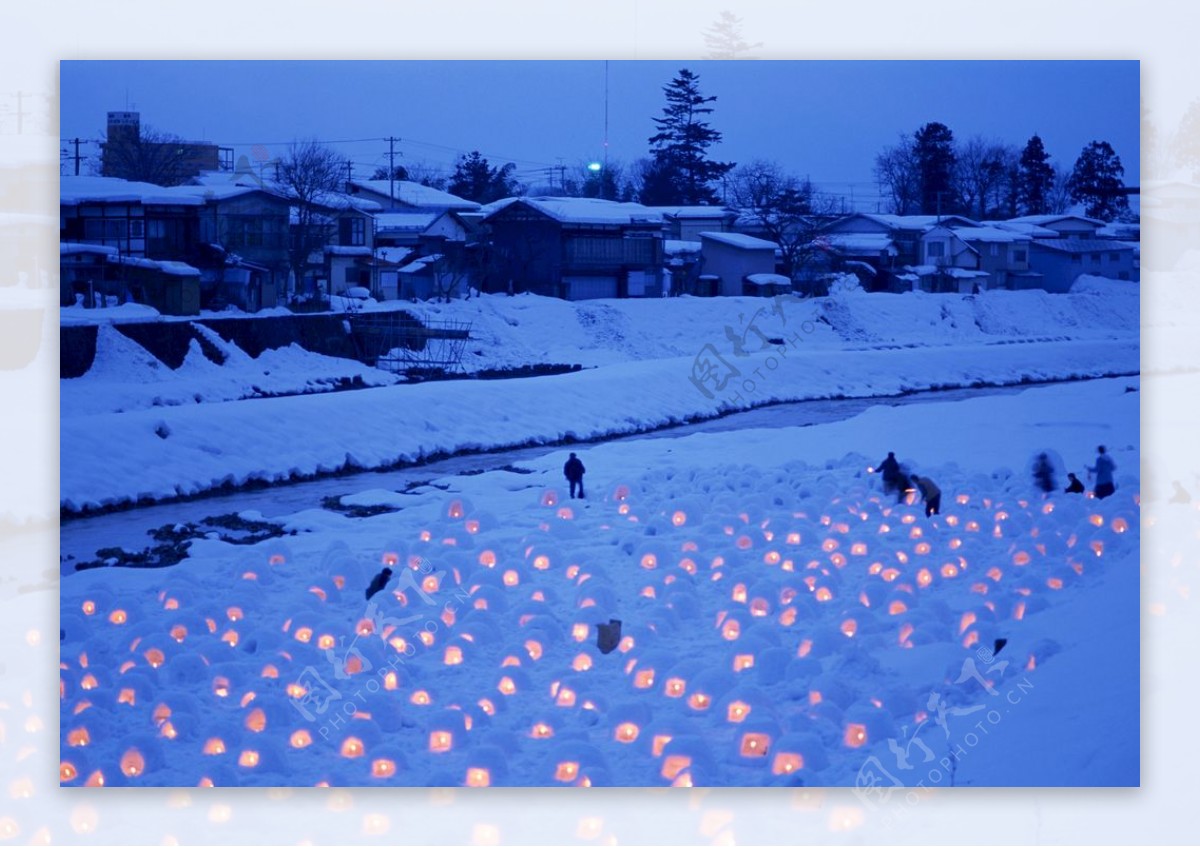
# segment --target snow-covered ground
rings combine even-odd
[[[508,367],[540,362],[583,363],[586,371],[536,379],[395,385],[357,392],[223,402],[268,393],[319,391],[351,378],[375,386],[392,378],[348,360],[327,359],[291,347],[252,358],[216,338],[229,357],[219,367],[205,358],[196,344],[181,369],[170,372],[109,326],[100,327],[96,365],[81,378],[62,381],[62,470],[60,503],[69,510],[188,495],[256,480],[277,481],[346,469],[382,467],[442,453],[587,439],[640,431],[774,402],[818,398],[880,396],[937,388],[1052,380],[1136,373],[1139,367],[1136,289],[1064,295],[1000,291],[981,296],[848,294],[815,300],[726,298],[568,303],[550,298],[494,296],[427,308],[429,317],[470,318],[479,367]]]
[[[570,501],[561,482],[562,450],[508,471],[449,478],[409,495],[366,489],[342,502],[402,506],[401,511],[363,519],[312,509],[282,520],[297,536],[247,547],[199,539],[183,564],[159,570],[105,569],[81,572],[62,582],[62,784],[67,785],[429,785],[858,785],[861,802],[883,804],[895,785],[1134,785],[1138,783],[1138,379],[1118,379],[1034,389],[1015,395],[869,411],[849,420],[815,427],[741,431],[576,448],[588,469],[589,499]],[[1079,472],[1103,442],[1116,460],[1118,492],[1108,500],[1036,492],[1024,468],[1035,451],[1050,448]],[[943,514],[927,519],[919,504],[895,504],[866,470],[889,450],[942,486]],[[605,656],[595,648],[598,624],[622,620],[621,646]],[[402,574],[368,604],[363,589],[386,561]]]

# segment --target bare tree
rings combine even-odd
[[[289,260],[298,285],[304,280],[310,255],[328,243],[336,225],[335,217],[331,212],[343,202],[342,180],[346,170],[344,158],[330,148],[314,140],[292,143],[279,166],[279,184],[293,204],[292,239],[289,254]]]
[[[406,167],[408,175],[407,179],[425,186],[445,191],[448,180],[448,175],[444,169],[424,162],[409,163]]]
[[[975,135],[958,145],[956,160],[956,179],[964,212],[978,219],[988,219],[993,211],[1000,212],[1004,205],[1002,189],[1010,174],[1017,156],[1010,147],[996,140],[988,140],[979,135]]]
[[[1047,197],[1047,212],[1053,214],[1064,214],[1072,205],[1070,186],[1069,183],[1072,172],[1054,164],[1054,180],[1050,191]]]
[[[907,135],[901,134],[899,142],[895,145],[886,148],[877,155],[874,169],[874,173],[882,194],[888,196],[892,213],[900,215],[914,214],[920,207],[921,176],[919,164],[912,141]]]
[[[163,186],[182,185],[194,172],[194,168],[188,168],[188,145],[180,137],[160,132],[148,127],[143,127],[135,138],[127,136],[105,142],[102,146],[100,162],[100,173],[105,176],[150,183]]]
[[[731,180],[731,199],[745,217],[753,221],[768,237],[779,245],[784,271],[794,282],[798,280],[816,252],[814,241],[824,217],[833,213],[833,199],[816,196],[810,182],[787,173],[775,162],[759,160],[736,169]]]

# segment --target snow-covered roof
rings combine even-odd
[[[414,251],[410,248],[398,247],[377,247],[375,251],[375,256],[384,261],[395,264],[400,264]]]
[[[742,249],[764,249],[777,250],[779,245],[775,242],[762,239],[740,233],[718,232],[702,232],[699,236]]]
[[[143,205],[168,205],[199,206],[205,201],[200,197],[149,183],[130,181],[112,177],[90,176],[61,176],[60,181],[60,205],[76,205],[89,202],[114,203],[139,203]]]
[[[720,219],[737,214],[726,207],[701,205],[702,206],[649,206],[646,207],[667,217],[678,218],[705,219]]]
[[[115,257],[119,255],[119,250],[114,247],[92,244],[68,242],[60,243],[60,255],[69,255],[89,253]]]
[[[1016,231],[1003,229],[996,227],[981,226],[977,227],[962,227],[950,230],[955,236],[965,241],[976,241],[990,243],[1010,243],[1026,241],[1030,240],[1030,236]]]
[[[164,190],[173,195],[198,197],[205,200],[211,199],[220,200],[228,199],[256,192],[262,192],[282,197],[282,195],[256,184],[246,184],[230,179],[230,175],[226,174],[226,181],[218,181],[206,182],[202,184],[173,186]]]
[[[876,269],[868,263],[856,260],[848,260],[844,263],[846,267],[858,268],[868,273],[873,276],[877,274]]]
[[[830,246],[844,253],[855,255],[868,255],[877,256],[885,252],[895,256],[897,251],[891,237],[885,233],[830,233],[822,237]]]
[[[1132,246],[1126,243],[1107,239],[1058,238],[1056,239],[1037,239],[1031,242],[1033,247],[1071,254],[1082,253],[1128,251],[1132,251]]]
[[[701,242],[682,240],[666,239],[664,242],[664,254],[670,256],[699,253],[702,247]]]
[[[1054,223],[1071,220],[1083,222],[1099,226],[1105,225],[1103,221],[1075,214],[1044,214],[1040,215],[1030,215],[1017,217],[1009,219],[1009,223],[1029,223],[1044,227]]]
[[[182,262],[159,260],[157,263],[161,271],[168,274],[182,276],[200,276],[200,271],[196,268]]]
[[[333,255],[352,256],[371,256],[371,247],[363,246],[327,245],[324,248],[325,253]]]
[[[426,269],[426,266],[439,260],[442,258],[442,254],[432,254],[427,256],[421,257],[398,269],[397,273],[404,273],[408,274],[415,273],[419,273]]]
[[[905,266],[904,270],[916,275],[920,277],[925,276],[930,276],[936,274],[939,270],[938,266],[930,265],[914,265],[912,266]]]
[[[423,231],[429,227],[432,223],[440,217],[440,212],[419,212],[403,213],[385,212],[375,215],[377,230]]]
[[[791,281],[787,276],[773,273],[758,273],[745,276],[745,280],[750,283],[757,286],[780,285],[791,286]]]
[[[522,197],[499,200],[484,207],[488,218],[516,203],[524,204],[562,223],[613,225],[648,224],[662,224],[662,214],[638,203],[624,203],[593,198],[541,197],[534,198]]]
[[[480,208],[480,204],[457,196],[445,191],[426,186],[418,182],[401,180],[391,181],[385,180],[352,180],[351,185],[360,189],[364,189],[386,197],[394,197],[395,202],[410,206],[427,208],[465,210],[476,210]]]
[[[977,270],[952,267],[946,267],[943,272],[950,277],[960,279],[971,279],[975,278],[986,277],[990,275],[988,272]]]
[[[860,213],[864,217],[894,229],[923,229],[933,226],[955,224],[970,226],[978,225],[976,221],[959,215],[906,215],[906,216],[886,214]]]
[[[1010,230],[1024,234],[1034,238],[1054,238],[1059,237],[1059,233],[1055,230],[1044,227],[1040,225],[1024,221],[983,221],[984,226]]]

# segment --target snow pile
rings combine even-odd
[[[317,510],[285,519],[293,538],[238,549],[211,539],[194,542],[190,561],[162,570],[90,569],[62,582],[62,785],[861,785],[862,770],[884,767],[896,782],[914,786],[959,748],[938,779],[959,784],[1137,784],[1137,398],[1118,381],[949,404],[883,410],[825,427],[701,435],[583,451],[591,500],[568,500],[559,484],[562,452],[531,463],[534,475],[497,472],[442,481],[395,513],[357,520]],[[1107,440],[1118,464],[1118,492],[1107,500],[1035,492],[1028,476],[998,469],[997,458],[1019,467],[1050,438],[1073,468],[1086,456],[1068,437]],[[866,468],[886,439],[944,491],[941,514],[928,519],[919,504],[883,495]],[[1044,422],[1059,404],[1106,406],[1105,423]],[[363,590],[384,565],[396,570],[386,588],[368,601]],[[614,650],[598,650],[599,629],[618,619],[623,624]],[[1087,686],[1103,639],[1104,697]],[[360,492],[354,502],[390,501],[394,494]],[[872,451],[835,458],[833,443]],[[985,729],[1009,741],[980,740]]]
[[[297,344],[265,351],[256,359],[199,323],[192,326],[225,360],[219,364],[207,358],[194,339],[181,367],[173,371],[138,344],[106,322],[97,326],[96,354],[92,367],[82,377],[60,381],[61,413],[65,418],[164,407],[232,401],[258,397],[327,392],[338,387],[395,385],[395,376],[352,360],[329,357],[306,351]]]

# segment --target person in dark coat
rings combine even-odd
[[[1074,473],[1068,473],[1069,483],[1065,490],[1065,493],[1072,493],[1081,494],[1085,492],[1085,488],[1082,482],[1078,479]]]
[[[874,471],[882,474],[884,494],[898,492],[899,499],[903,499],[905,488],[903,481],[903,475],[899,464],[895,457],[893,452],[889,451],[887,458],[878,464]]]
[[[1111,457],[1107,455],[1105,447],[1101,444],[1098,448],[1098,454],[1095,465],[1087,468],[1089,472],[1095,474],[1096,482],[1093,492],[1096,498],[1102,499],[1114,493],[1115,487],[1113,476],[1115,465]]]
[[[570,489],[570,499],[576,498],[576,489],[578,489],[578,498],[583,500],[584,496],[583,477],[586,471],[583,463],[579,460],[573,451],[564,465],[563,472],[569,483]]]
[[[384,567],[381,572],[373,577],[365,593],[368,601],[377,593],[383,590],[392,576],[393,572],[390,568]]]
[[[940,513],[941,490],[930,478],[913,475],[910,478],[921,494],[925,504],[925,513],[926,517]]]

